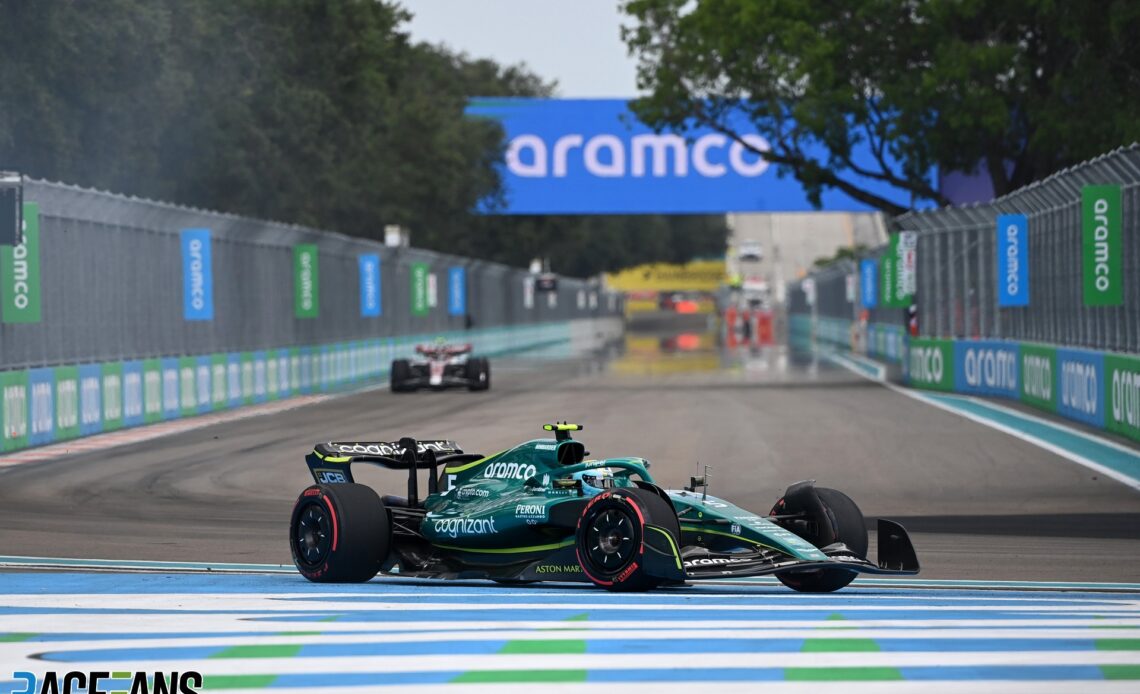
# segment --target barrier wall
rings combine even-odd
[[[599,319],[393,337],[254,351],[203,354],[170,358],[118,361],[6,371],[0,373],[3,430],[0,445],[6,452],[120,429],[307,394],[349,389],[387,378],[392,359],[412,356],[415,344],[442,336],[451,341],[473,342],[479,355],[499,356],[578,342],[581,334],[613,334],[615,319]]]
[[[1064,348],[1038,343],[995,340],[942,340],[921,338],[911,339],[903,373],[908,383],[919,388],[1007,398],[1140,441],[1140,357],[1096,350]]]
[[[817,316],[813,333],[812,316],[797,314],[788,317],[792,347],[810,348],[821,344],[832,348],[863,353],[885,362],[901,364],[904,381],[915,388],[1012,399],[1036,408],[1140,441],[1140,357],[1104,351],[1060,347],[1047,344],[1001,340],[911,338],[897,325],[868,324],[865,350],[858,348],[858,335],[853,329],[854,322]]]

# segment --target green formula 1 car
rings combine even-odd
[[[684,490],[664,490],[652,481],[647,460],[631,457],[590,460],[583,444],[570,436],[578,424],[544,425],[555,437],[531,440],[490,456],[465,453],[452,441],[403,439],[393,443],[332,442],[318,445],[305,459],[317,484],[301,492],[289,523],[292,554],[299,573],[316,582],[363,582],[381,572],[403,576],[461,579],[490,579],[507,584],[547,580],[590,582],[610,590],[643,590],[666,584],[772,574],[795,591],[830,592],[849,584],[857,574],[916,574],[920,568],[908,534],[897,522],[878,520],[878,564],[867,561],[868,535],[860,509],[845,494],[806,482],[792,485],[764,517],[707,494],[707,479],[695,476]],[[407,497],[379,496],[371,487],[354,483],[351,467],[356,462],[409,471]],[[420,499],[418,472],[429,472],[427,495]]]

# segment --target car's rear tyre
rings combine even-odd
[[[405,384],[410,379],[411,371],[409,361],[405,359],[397,359],[392,362],[390,370],[390,388],[392,392],[403,392],[409,390]]]
[[[290,546],[294,562],[301,574],[311,581],[340,583],[365,582],[374,577],[380,570],[388,555],[391,539],[390,524],[387,511],[377,493],[367,485],[351,484],[313,485],[302,492],[294,507],[290,524]]]
[[[578,520],[576,536],[576,553],[584,574],[596,585],[612,591],[640,591],[652,589],[664,580],[646,573],[643,558],[646,526],[651,524],[668,528],[672,526],[661,507],[653,502],[659,500],[649,492],[641,495],[639,488],[600,493],[584,509]],[[675,512],[669,507],[672,523],[676,524]]]
[[[814,533],[793,529],[799,535],[817,547],[821,548],[836,541],[844,543],[853,554],[866,559],[869,543],[864,517],[855,502],[842,492],[830,488],[816,487],[815,491],[823,505],[828,518],[815,520],[818,530]],[[846,586],[854,580],[856,572],[843,569],[818,569],[812,570],[777,573],[777,578],[785,585],[800,592],[814,593],[833,592]],[[781,499],[773,508],[770,516],[788,512]]]
[[[472,358],[467,361],[465,375],[468,382],[468,389],[471,391],[479,391],[488,390],[490,386],[490,369],[489,360],[485,358]]]

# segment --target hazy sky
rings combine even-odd
[[[631,97],[637,95],[635,61],[628,55],[619,35],[623,17],[619,12],[617,0],[402,0],[401,4],[414,15],[409,27],[413,40],[441,43],[477,58],[486,57],[505,64],[525,63],[532,71],[546,80],[557,80],[559,97]]]

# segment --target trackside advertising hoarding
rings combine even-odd
[[[1104,357],[1105,384],[1107,390],[1105,411],[1106,429],[1140,441],[1140,358],[1129,356],[1109,354]]]
[[[955,382],[954,371],[955,366],[953,341],[948,340],[913,338],[908,343],[907,357],[904,361],[905,376],[908,382],[919,387],[947,391],[953,390]]]
[[[998,341],[954,341],[954,389],[960,392],[1002,396],[1016,399],[1019,395],[1018,378],[1018,344],[1014,342]]]
[[[997,219],[997,271],[998,305],[1002,307],[1023,307],[1029,305],[1029,257],[1028,218],[1023,214],[1000,215]]]
[[[295,317],[301,319],[319,317],[319,287],[318,246],[314,244],[298,244],[293,248],[294,263]]]
[[[709,128],[694,128],[683,133],[656,133],[637,119],[623,99],[568,99],[474,98],[465,110],[469,117],[493,119],[502,125],[507,140],[503,173],[506,207],[483,205],[482,212],[498,214],[670,214],[763,211],[815,211],[805,192],[793,176],[778,177],[775,169],[756,152],[769,149],[769,144],[743,113],[728,119],[729,126],[740,134],[742,143]],[[822,209],[830,211],[862,211],[870,208],[833,189],[823,189]],[[911,202],[897,190],[876,180],[851,175],[858,184],[907,208]],[[852,157],[856,164],[872,171],[878,167],[873,151],[864,144],[856,144]],[[826,162],[829,153],[822,145],[805,143],[805,157]]]
[[[1020,400],[1048,411],[1056,411],[1057,407],[1056,395],[1057,351],[1054,346],[1024,343],[1020,344]]]
[[[316,346],[252,352],[224,353],[122,362],[59,366],[0,372],[0,450],[11,451],[169,419],[180,418],[317,391],[331,391],[386,376],[392,357],[409,356],[413,345],[427,339],[426,334],[401,337],[397,347],[392,338],[354,341]],[[482,354],[493,356],[570,342],[572,331],[569,321],[446,333],[445,339],[475,341]]]
[[[1119,185],[1095,185],[1082,187],[1082,263],[1083,297],[1085,306],[1118,306],[1123,304],[1123,292],[1121,210],[1121,190]]]
[[[1070,418],[1100,427],[1105,427],[1105,409],[1104,354],[1100,352],[1057,348],[1058,379],[1058,394],[1057,411]]]
[[[38,323],[41,319],[40,264],[40,239],[39,208],[37,203],[24,203],[23,208],[24,225],[23,242],[15,246],[0,246],[0,275],[2,308],[0,315],[5,323]]]
[[[212,321],[214,316],[212,282],[211,233],[209,229],[186,229],[181,232],[181,240],[183,275],[184,321]]]
[[[380,257],[376,254],[363,254],[358,257],[360,293],[360,313],[362,317],[379,317],[382,312],[381,289],[381,274]]]
[[[861,292],[861,303],[864,308],[875,308],[878,304],[878,271],[876,259],[865,259],[860,262]]]

